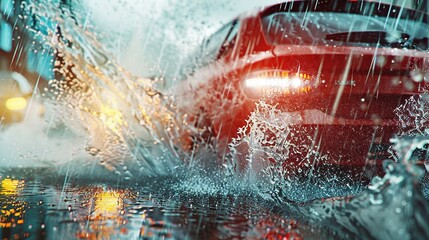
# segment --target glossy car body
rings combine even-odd
[[[428,15],[424,12],[376,2],[360,1],[290,1],[240,16],[214,34],[204,42],[197,64],[197,68],[182,85],[180,105],[199,132],[198,136],[216,144],[221,159],[230,152],[228,145],[235,138],[239,137],[239,129],[246,125],[258,102],[262,100],[284,113],[290,113],[298,119],[291,123],[295,129],[290,138],[296,145],[305,144],[310,147],[305,151],[289,152],[289,164],[298,164],[302,158],[307,157],[316,151],[318,156],[329,156],[324,162],[338,166],[355,166],[359,168],[378,163],[389,157],[389,139],[398,132],[398,121],[394,111],[411,96],[422,92],[429,80]],[[245,162],[247,157],[242,157],[241,162]],[[209,130],[202,134],[207,125]],[[325,164],[318,160],[316,164]]]

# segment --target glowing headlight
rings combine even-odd
[[[313,88],[311,83],[312,78],[309,74],[299,73],[292,74],[287,71],[282,71],[274,70],[272,71],[265,71],[259,72],[252,74],[247,78],[245,79],[244,84],[245,92],[252,97],[257,97],[277,95],[288,95],[292,94],[305,93],[309,92]]]
[[[7,109],[14,111],[18,110],[22,110],[23,109],[27,106],[27,102],[25,98],[20,97],[16,97],[14,98],[9,98],[6,102],[5,104]]]

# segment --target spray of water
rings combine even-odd
[[[422,160],[427,159],[426,153],[429,142],[426,128],[427,120],[425,113],[427,106],[426,93],[410,97],[406,102],[395,110],[400,124],[400,130],[397,137],[392,138],[392,152],[395,156],[396,161],[386,160],[383,164],[385,173],[384,177],[375,177],[364,192],[347,197],[324,199],[307,202],[303,207],[288,203],[281,198],[276,200],[292,211],[296,211],[307,219],[311,219],[334,230],[338,234],[346,238],[391,239],[425,239],[429,237],[429,232],[426,227],[428,225],[429,205],[427,201],[427,173],[421,165]]]
[[[68,11],[58,11],[55,3],[43,4],[33,1],[26,7],[27,13],[39,26],[47,23],[47,19],[55,19],[54,28],[49,28],[44,32],[37,32],[36,37],[50,48],[55,58],[54,70],[55,78],[50,80],[44,94],[52,104],[63,111],[59,119],[67,126],[73,126],[75,130],[86,133],[85,146],[87,153],[91,156],[90,163],[96,161],[109,170],[127,176],[147,176],[170,173],[173,169],[182,164],[180,153],[175,147],[176,135],[179,125],[174,117],[175,107],[169,103],[169,99],[155,89],[156,84],[163,80],[142,78],[133,76],[116,63],[114,59],[98,40],[101,36],[91,33],[89,24],[83,29],[78,23],[83,17],[76,13],[72,14]]]
[[[260,102],[234,140],[230,144],[230,153],[224,171],[211,171],[204,169],[185,172],[188,178],[174,186],[176,190],[187,191],[191,189],[198,194],[228,194],[256,187],[257,193],[308,218],[328,225],[344,235],[385,239],[397,239],[428,238],[427,219],[429,208],[421,192],[417,187],[423,174],[422,170],[416,166],[416,150],[425,149],[428,143],[427,117],[428,97],[424,94],[409,99],[406,104],[397,109],[402,128],[401,136],[412,135],[411,139],[404,137],[395,140],[393,149],[398,161],[385,163],[386,175],[382,178],[375,178],[368,190],[356,195],[355,187],[346,185],[341,189],[341,181],[329,173],[330,165],[325,160],[328,156],[321,154],[316,143],[307,131],[314,132],[318,129],[303,129],[298,123],[302,120],[300,114],[284,112],[265,102]],[[135,77],[115,62],[113,55],[99,40],[102,36],[91,33],[89,24],[83,28],[77,23],[84,22],[85,17],[65,10],[59,12],[55,3],[43,4],[34,1],[25,7],[27,14],[43,25],[50,18],[54,27],[44,32],[34,29],[36,37],[46,44],[56,58],[55,67],[55,78],[51,79],[45,93],[53,107],[62,112],[55,119],[55,124],[63,124],[82,137],[88,160],[102,165],[109,170],[128,177],[151,176],[171,174],[190,159],[211,159],[215,157],[201,150],[199,157],[191,156],[180,149],[180,132],[190,127],[188,121],[177,120],[175,106],[171,104],[170,98],[162,94],[156,87],[163,80],[158,80]],[[309,200],[326,196],[342,196],[351,194],[356,196],[345,199],[309,202]],[[316,172],[322,161],[326,164],[323,172]],[[290,203],[295,201],[308,202],[304,207]],[[378,226],[387,226],[382,231]],[[200,166],[193,161],[191,165]],[[243,180],[243,185],[237,179]]]
[[[351,176],[345,174],[341,176],[337,174],[334,157],[320,151],[320,144],[315,136],[318,132],[318,127],[314,125],[307,126],[302,124],[303,120],[302,112],[283,112],[275,105],[260,101],[247,120],[245,125],[239,130],[237,138],[233,139],[229,146],[230,150],[227,167],[229,172],[257,185],[257,189],[264,197],[296,201],[304,201],[325,196],[340,196],[355,193],[356,187]]]
[[[308,203],[306,207],[300,208],[293,206],[293,209],[303,215],[333,229],[339,234],[353,238],[396,239],[426,239],[429,235],[426,227],[428,223],[429,205],[423,194],[420,190],[420,181],[424,172],[420,167],[416,166],[412,156],[415,151],[424,147],[429,141],[427,137],[404,137],[393,139],[394,149],[400,160],[397,162],[388,161],[384,163],[384,168],[386,173],[383,178],[378,177],[374,178],[367,190],[354,196],[338,199],[319,200]]]

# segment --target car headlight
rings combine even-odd
[[[301,94],[310,92],[312,90],[314,83],[314,77],[308,74],[304,73],[292,73],[288,71],[269,70],[267,71],[261,71],[250,74],[243,82],[243,87],[246,94],[247,95],[252,98],[269,97],[282,96],[286,96],[296,94]]]
[[[6,100],[5,105],[8,110],[16,111],[24,109],[27,105],[27,101],[25,98],[21,97],[13,97],[15,98],[10,98]]]

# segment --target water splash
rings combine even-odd
[[[358,188],[351,175],[346,173],[341,176],[336,169],[335,160],[326,153],[320,152],[320,144],[314,140],[317,133],[317,126],[302,126],[303,118],[301,112],[284,112],[274,105],[261,101],[256,104],[255,109],[246,121],[246,125],[239,129],[238,136],[229,144],[230,150],[229,161],[226,167],[229,172],[257,185],[257,190],[265,197],[277,199],[286,199],[296,201],[304,201],[325,196],[338,196],[356,193]]]
[[[420,190],[420,181],[425,171],[413,163],[412,153],[429,143],[428,137],[405,137],[403,138],[397,138],[393,140],[395,150],[401,160],[397,162],[385,161],[384,166],[386,173],[383,178],[378,177],[374,178],[367,190],[357,195],[346,198],[336,199],[330,199],[322,201],[318,200],[307,204],[305,208],[292,207],[295,211],[328,227],[332,228],[343,236],[347,236],[351,238],[384,239],[427,239],[429,236],[429,231],[427,230],[429,211],[429,204]]]
[[[399,135],[429,135],[429,94],[427,93],[415,95],[406,100],[406,102],[395,110],[395,112],[399,119],[400,126],[400,130]]]
[[[45,89],[45,96],[51,99],[51,103],[62,109],[62,121],[66,125],[87,133],[85,148],[90,156],[111,171],[128,176],[150,176],[169,173],[181,164],[180,151],[175,148],[176,134],[179,126],[174,116],[175,110],[169,99],[156,89],[156,84],[163,80],[134,77],[115,62],[114,58],[99,40],[102,36],[92,33],[90,24],[83,27],[79,24],[84,18],[78,14],[63,9],[58,12],[57,5],[53,2],[41,4],[33,0],[26,8],[26,14],[33,17],[33,21],[38,23],[31,27],[46,26],[45,31],[37,31],[35,37],[52,49],[52,53],[56,58],[54,69],[55,78],[49,81],[49,87]],[[54,18],[54,22],[46,20]]]
[[[406,100],[406,102],[395,110],[395,112],[398,117],[399,122],[400,126],[399,136],[414,136],[418,137],[423,136],[429,136],[429,95],[427,91],[426,92],[419,94],[413,96]],[[428,146],[427,144],[412,152],[412,158],[417,159],[423,162],[427,170],[429,170]]]
[[[391,151],[397,161],[387,160],[383,163],[385,175],[381,177],[374,177],[368,187],[347,186],[343,182],[328,175],[324,181],[326,189],[321,186],[312,185],[293,177],[299,175],[310,176],[303,171],[297,172],[284,168],[284,164],[291,164],[291,156],[295,152],[307,157],[312,145],[311,141],[300,141],[301,150],[293,142],[295,124],[301,121],[299,114],[282,112],[277,108],[264,102],[258,103],[256,108],[249,118],[245,127],[240,130],[238,138],[234,139],[231,144],[231,171],[239,172],[241,176],[250,179],[257,184],[256,191],[265,198],[273,200],[289,212],[293,212],[307,221],[315,222],[332,230],[340,236],[349,238],[390,239],[426,239],[429,235],[427,230],[429,211],[429,204],[425,196],[428,175],[421,166],[422,159],[427,159],[426,155],[429,138],[427,137],[426,94],[412,96],[406,103],[395,110],[397,114],[402,127],[398,137],[392,139]],[[240,165],[243,157],[248,165]],[[311,160],[307,162],[304,166],[311,167]],[[308,135],[302,132],[298,136]],[[334,183],[329,187],[330,181]],[[266,182],[261,185],[261,180]]]
[[[286,208],[297,213],[307,220],[314,221],[333,230],[337,234],[346,238],[387,239],[427,239],[429,235],[427,228],[429,212],[429,203],[427,199],[427,190],[428,174],[421,165],[422,161],[426,159],[427,148],[429,141],[427,134],[427,117],[425,113],[427,106],[427,93],[410,97],[406,102],[395,110],[401,127],[397,137],[391,139],[392,145],[391,151],[395,156],[395,161],[387,160],[382,163],[386,174],[382,177],[375,177],[365,191],[345,197],[316,200],[300,205],[288,202],[278,197],[277,202]]]
[[[192,191],[198,195],[235,194],[250,190],[276,202],[281,206],[289,207],[303,216],[333,228],[344,236],[395,239],[428,238],[427,225],[428,205],[417,187],[423,172],[414,165],[413,152],[426,146],[429,142],[423,137],[396,140],[395,147],[398,163],[385,163],[386,175],[382,178],[375,178],[367,190],[357,195],[357,187],[345,185],[341,188],[342,180],[333,178],[329,171],[319,175],[314,167],[327,158],[318,149],[318,143],[314,142],[307,131],[315,131],[301,128],[298,123],[302,120],[300,114],[283,112],[275,107],[261,101],[245,125],[231,144],[230,162],[225,165],[227,172],[198,168],[198,171],[186,171],[185,178],[173,187],[176,191]],[[163,82],[133,76],[116,63],[112,54],[99,42],[102,36],[92,33],[90,24],[83,29],[79,24],[84,17],[65,11],[59,12],[55,3],[41,4],[33,2],[28,6],[36,21],[43,22],[47,19],[54,19],[54,27],[37,34],[58,59],[55,64],[56,78],[51,80],[45,94],[62,113],[59,121],[76,131],[84,133],[85,148],[91,160],[104,165],[107,169],[126,176],[154,176],[178,172],[186,154],[176,147],[179,133],[188,123],[179,121],[175,116],[175,107],[170,103],[169,98],[156,89],[156,85]],[[402,135],[417,133],[427,135],[427,99],[422,95],[411,98],[407,104],[398,110],[404,127]],[[344,196],[351,194],[355,197],[307,202],[311,199],[327,196]],[[203,154],[194,158],[193,164],[202,159],[209,161],[213,158]],[[305,201],[306,205],[296,205],[291,201]],[[305,156],[294,160],[293,155]],[[409,126],[404,123],[414,124]]]

